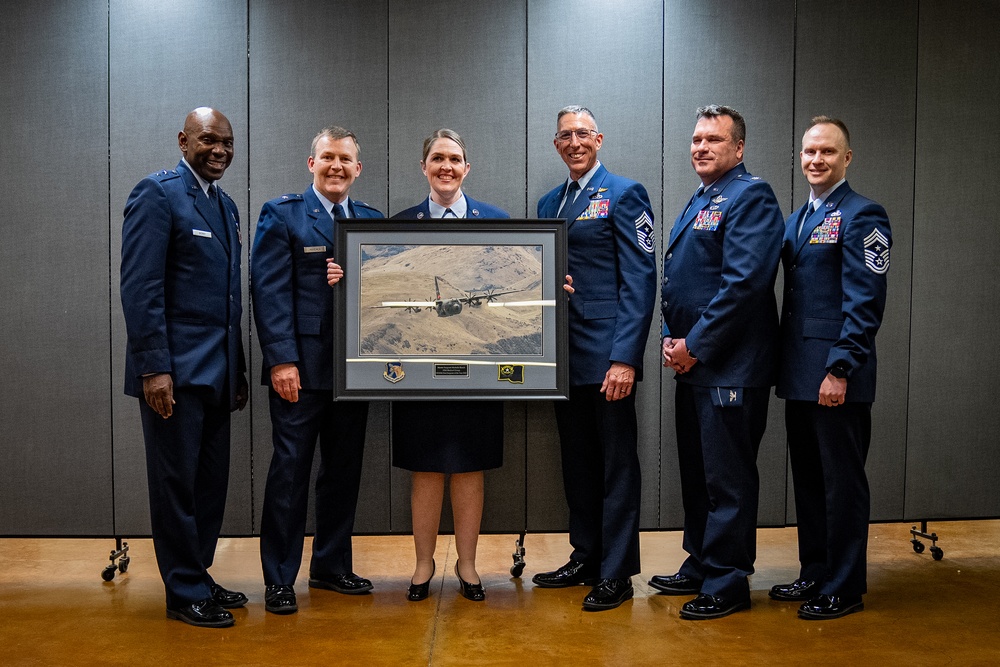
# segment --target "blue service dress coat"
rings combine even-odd
[[[770,186],[759,177],[751,176],[741,162],[694,200],[675,222],[665,251],[662,293],[663,336],[686,339],[687,347],[698,360],[689,372],[676,376],[678,382],[709,387],[769,387],[774,385],[777,362],[778,318],[774,287],[784,226],[778,203]]]
[[[656,267],[652,213],[647,192],[641,183],[610,173],[602,164],[573,203],[567,205],[561,216],[557,215],[566,189],[565,183],[547,193],[538,201],[537,212],[540,218],[562,217],[568,220],[568,270],[578,291],[569,301],[570,385],[601,384],[611,363],[617,361],[634,367],[637,381],[642,379],[643,358],[656,297]]]
[[[801,578],[821,583],[819,594],[844,596],[862,595],[867,591],[866,564],[870,492],[864,467],[871,438],[871,405],[875,398],[877,366],[875,338],[881,324],[886,300],[891,230],[885,208],[853,191],[846,181],[829,195],[817,211],[807,214],[805,205],[788,218],[782,251],[784,282],[781,329],[781,362],[776,395],[786,400],[786,426],[795,497]],[[831,407],[817,404],[821,382],[835,366],[847,374],[846,404]],[[800,235],[797,228],[805,217]]]
[[[499,401],[396,401],[392,403],[392,466],[416,472],[460,473],[499,468],[503,461],[503,403]],[[510,217],[508,213],[493,205],[475,200],[465,195],[467,207],[466,219],[505,219]],[[431,217],[428,198],[418,205],[394,214],[393,219],[429,220]]]
[[[297,403],[286,402],[272,387],[269,391],[273,452],[265,489],[261,523],[261,558],[265,585],[293,585],[301,563],[309,493],[309,480],[317,439],[320,447],[320,462],[316,485],[316,525],[310,569],[311,578],[327,580],[336,575],[353,573],[351,541],[360,484],[368,409],[367,402],[333,402],[333,291],[326,281],[326,258],[335,257],[335,223],[310,185],[303,194],[287,194],[265,203],[260,214],[251,255],[251,287],[256,327],[263,355],[261,383],[271,387],[270,372],[276,364],[295,363],[302,387]],[[382,213],[362,202],[348,199],[347,207],[352,218],[382,218]]]
[[[778,317],[774,289],[784,224],[778,204],[770,185],[751,174],[740,163],[695,196],[674,223],[665,251],[661,293],[664,337],[685,338],[688,349],[698,360],[687,373],[676,375],[675,415],[684,511],[684,546],[689,555],[679,572],[701,583],[701,593],[736,601],[749,599],[748,577],[753,571],[759,486],[756,457],[766,424],[769,394],[777,371]]]
[[[565,182],[541,197],[537,209],[538,217],[567,219],[568,269],[577,290],[568,301],[570,398],[554,405],[560,440],[563,481],[569,511],[570,559],[584,564],[583,573],[587,577],[624,579],[640,572],[638,531],[641,490],[641,472],[637,453],[636,384],[628,397],[610,402],[599,391],[612,362],[621,362],[635,368],[636,383],[642,379],[643,357],[655,305],[657,268],[655,258],[654,219],[646,190],[637,182],[611,173],[601,164],[581,192],[559,212],[567,186]]]
[[[829,195],[819,210],[808,216],[800,236],[797,229],[806,207],[802,207],[788,218],[782,249],[785,282],[781,331],[781,363],[776,393],[780,398],[816,402],[819,388],[829,369],[839,365],[847,370],[847,401],[871,403],[875,397],[877,366],[875,337],[881,325],[886,300],[891,230],[885,208],[857,193],[846,182]]]
[[[176,609],[211,597],[211,567],[223,517],[229,474],[230,414],[245,366],[241,332],[241,245],[238,210],[233,200],[216,186],[214,199],[207,196],[183,160],[175,169],[157,172],[139,181],[127,199],[122,232],[121,296],[126,327],[125,394],[138,397],[144,435],[153,542],[169,609]],[[171,417],[163,420],[143,399],[143,375],[171,373],[175,405]]]

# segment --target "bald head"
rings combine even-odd
[[[210,183],[221,178],[232,161],[234,153],[232,127],[225,115],[214,109],[206,107],[200,107],[191,111],[185,118],[184,128],[178,135],[178,144],[185,159],[195,172]]]

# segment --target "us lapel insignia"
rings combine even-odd
[[[423,219],[424,215],[422,212],[419,212],[416,217],[419,220]]]
[[[477,208],[472,210],[473,215],[478,217],[480,214],[480,213]]]

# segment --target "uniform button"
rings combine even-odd
[[[669,277],[667,277],[665,276],[663,280],[663,284],[666,285],[669,281]]]
[[[668,253],[666,256],[667,261],[668,260],[672,259],[672,253]]]
[[[797,267],[798,266],[793,264],[790,269],[794,271]]]
[[[665,301],[663,303],[663,308],[665,308],[669,307],[669,303]]]

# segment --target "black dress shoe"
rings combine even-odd
[[[360,577],[353,573],[333,575],[331,577],[322,579],[318,578],[310,578],[308,584],[310,588],[329,590],[344,594],[353,595],[365,594],[372,590],[373,586],[370,580]]]
[[[412,583],[412,578],[407,593],[407,600],[415,602],[425,600],[429,595],[429,587],[430,583],[433,578],[436,571],[436,563],[432,558],[432,572],[428,580],[420,584],[416,584]]]
[[[769,597],[774,600],[782,601],[805,602],[815,597],[818,593],[819,583],[815,581],[799,578],[790,584],[780,585],[776,585],[771,588],[769,592]]]
[[[799,608],[798,617],[807,620],[822,620],[839,618],[864,609],[864,605],[861,596],[842,596],[820,595],[805,603]]]
[[[704,594],[700,594],[697,598],[683,604],[679,613],[681,618],[692,620],[704,620],[720,618],[739,611],[750,608],[751,603],[749,598],[732,599]]]
[[[682,595],[699,594],[703,581],[678,573],[671,575],[654,575],[648,582],[650,586],[667,595]]]
[[[298,611],[296,596],[292,585],[268,585],[265,591],[265,610],[268,612],[281,615],[285,615],[294,613]]]
[[[455,573],[459,581],[461,595],[469,600],[477,602],[484,601],[486,596],[482,583],[474,584],[464,581],[459,572],[457,560],[455,566]]]
[[[201,627],[222,628],[234,625],[234,619],[231,613],[221,607],[210,597],[178,609],[167,609],[166,614],[167,618],[179,620],[194,626]]]
[[[597,583],[596,578],[587,569],[584,563],[577,561],[571,560],[564,565],[554,571],[538,573],[532,577],[532,581],[535,585],[544,588],[561,588],[584,584],[593,585]]]
[[[210,588],[212,599],[217,605],[225,609],[233,609],[242,607],[247,603],[248,599],[246,595],[241,592],[228,590],[217,584],[212,584]]]
[[[600,580],[583,600],[583,609],[587,611],[597,611],[614,609],[633,597],[634,589],[630,578],[608,578]]]

